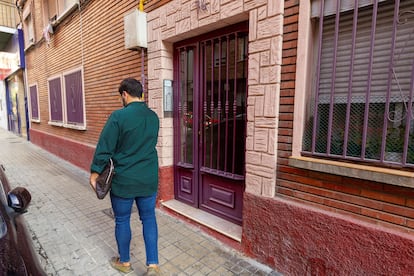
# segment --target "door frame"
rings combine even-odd
[[[200,170],[201,166],[201,158],[202,154],[199,149],[203,140],[200,135],[194,135],[194,133],[200,133],[200,122],[195,123],[194,118],[199,118],[202,114],[202,95],[200,85],[201,69],[200,42],[213,37],[218,37],[224,33],[248,32],[248,20],[234,25],[217,30],[178,42],[173,45],[173,68],[174,80],[173,84],[174,90],[174,95],[173,124],[174,152],[173,156],[174,176],[174,197],[178,200],[183,201],[195,208],[205,210],[218,216],[223,217],[227,220],[242,224],[241,218],[235,220],[222,215],[218,212],[214,212],[203,206],[202,176],[203,172]],[[193,155],[192,166],[179,164],[180,156],[180,142],[181,137],[180,129],[180,112],[179,107],[181,99],[180,90],[180,74],[179,70],[180,56],[179,49],[183,47],[193,47],[194,53],[193,88],[193,117],[192,132],[192,147]],[[191,180],[196,182],[193,186],[193,198],[186,200],[179,196],[179,187],[182,175],[180,169],[192,169]],[[243,200],[244,186],[244,178],[242,184],[241,200]],[[246,73],[246,82],[249,75]],[[247,91],[246,89],[246,103],[247,101]],[[212,176],[219,177],[217,174]]]

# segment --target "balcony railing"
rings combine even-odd
[[[18,16],[16,6],[11,2],[2,1],[0,0],[0,26],[12,28],[16,28],[18,22]]]

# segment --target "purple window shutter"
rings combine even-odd
[[[62,98],[61,81],[60,77],[49,81],[50,105],[51,121],[57,122],[61,122],[63,121],[62,102]]]
[[[75,72],[64,76],[65,81],[66,101],[66,105],[67,119],[68,123],[73,124],[84,124],[83,103],[82,77],[80,70]]]
[[[39,119],[38,99],[37,94],[37,86],[31,86],[30,89],[31,110],[31,113],[32,119]]]

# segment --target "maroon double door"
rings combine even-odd
[[[242,210],[244,186],[247,78],[247,23],[243,23],[189,40],[174,44],[174,152],[175,174],[175,196],[177,200],[184,202],[194,207],[199,208],[238,224],[242,223]]]

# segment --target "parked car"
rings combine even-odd
[[[31,195],[29,191],[22,187],[18,187],[11,190],[5,171],[4,166],[0,164],[0,252],[0,275],[30,275],[37,276],[46,274],[40,264],[39,259],[34,249],[31,236],[27,228],[22,214],[26,212],[31,200]]]

